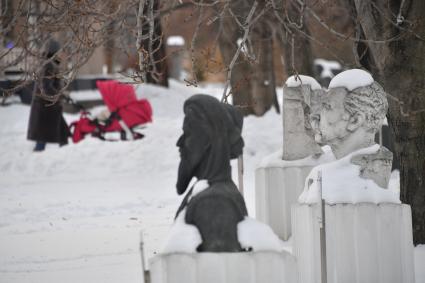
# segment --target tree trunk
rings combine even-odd
[[[390,104],[389,117],[389,124],[395,135],[395,153],[400,161],[400,196],[403,203],[410,204],[412,208],[413,234],[415,245],[420,244],[425,244],[425,155],[425,112],[415,114],[413,111],[420,109],[425,109],[425,82],[424,78],[425,68],[425,60],[422,59],[420,63],[413,62],[413,54],[407,56],[407,48],[401,48],[395,52],[391,52],[390,56],[397,56],[399,63],[386,67],[383,82],[384,86],[388,93],[403,101],[407,102],[406,105],[401,105],[396,101],[389,99]],[[409,112],[408,116],[403,115],[403,112]],[[424,48],[422,48],[422,53],[417,54],[425,54]],[[418,68],[412,67],[418,63]]]
[[[273,65],[274,58],[273,49],[273,40],[270,27],[264,21],[253,29],[251,38],[254,54],[257,58],[257,62],[255,64],[251,65],[252,69],[253,80],[251,82],[252,87],[251,92],[253,103],[253,107],[254,113],[258,116],[263,115],[272,105],[276,105],[277,101],[275,77]],[[277,105],[277,109],[279,112],[279,108]]]
[[[108,25],[107,27],[108,33],[104,48],[104,61],[107,68],[107,73],[112,75],[115,71],[115,40],[114,36],[111,36],[114,34],[115,26],[115,22],[111,21]],[[114,2],[110,2],[109,5],[109,13],[113,13],[113,12],[116,8],[116,6]]]
[[[263,22],[256,23],[250,31],[249,40],[240,54],[231,72],[231,91],[234,105],[238,106],[244,115],[254,114],[258,116],[262,115],[277,101],[275,87],[275,79],[273,65],[273,40],[271,36],[271,28],[261,19],[259,20]],[[243,39],[243,31],[237,24],[231,15],[227,12],[222,18],[222,23],[223,29],[219,37],[219,45],[225,66],[229,66],[238,48],[238,39]],[[253,1],[232,1],[230,5],[233,11],[240,11],[238,18],[243,24],[252,6]],[[257,10],[261,10],[260,6]]]
[[[161,18],[157,17],[153,20],[154,25],[153,36],[142,41],[143,48],[148,54],[150,63],[146,75],[147,82],[168,87],[168,68],[164,43],[160,19]],[[159,12],[160,4],[160,0],[150,0],[146,2],[144,11],[145,21],[143,24],[143,35],[149,35],[150,29],[150,25],[149,20],[151,15],[155,16]],[[149,1],[153,1],[153,11],[149,10]]]
[[[354,0],[355,4],[366,39],[371,40],[381,40],[391,38],[383,43],[375,42],[367,42],[376,65],[376,71],[372,69],[375,79],[382,83],[389,96],[389,124],[395,135],[395,153],[400,160],[401,201],[411,205],[412,209],[413,232],[414,244],[425,244],[425,136],[425,46],[424,42],[425,34],[425,22],[423,18],[425,11],[425,1],[419,0],[408,0],[402,1],[392,0],[386,1]],[[397,17],[401,11],[398,25]]]

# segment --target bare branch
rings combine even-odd
[[[244,30],[244,34],[241,42],[238,47],[236,52],[228,68],[226,81],[225,84],[223,93],[221,101],[225,103],[228,103],[227,99],[230,94],[231,93],[227,94],[227,90],[230,84],[232,71],[237,59],[238,59],[240,52],[248,37],[249,31],[251,24],[251,20],[253,16],[258,4],[255,0],[254,3],[247,17],[243,28]]]

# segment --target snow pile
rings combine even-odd
[[[282,150],[278,151],[263,158],[263,159],[257,168],[262,168],[279,167],[279,168],[290,167],[316,166],[325,163],[331,162],[335,160],[335,156],[332,152],[330,147],[326,145],[322,147],[323,154],[316,156],[309,156],[303,159],[289,161],[281,159],[283,155]]]
[[[306,179],[304,191],[299,198],[299,202],[310,204],[319,202],[321,200],[319,186],[317,179],[319,170],[322,172],[322,191],[323,197],[328,204],[343,203],[359,203],[363,202],[380,203],[400,203],[399,192],[391,189],[384,189],[378,186],[374,181],[360,177],[360,166],[352,164],[350,161],[353,156],[361,154],[371,154],[376,153],[379,149],[379,145],[375,144],[373,146],[356,151],[336,161],[314,167]]]
[[[185,222],[186,209],[183,209],[179,214],[174,223],[167,238],[165,246],[163,248],[161,253],[165,254],[172,253],[180,252],[187,253],[192,253],[196,252],[196,248],[202,243],[202,238],[199,231],[196,226],[189,224]],[[209,187],[208,180],[198,180],[194,185],[190,196],[187,201],[189,202],[191,198],[198,194]]]
[[[209,187],[208,181],[206,180],[198,180],[194,186],[192,192],[191,197],[193,197],[197,194],[201,192]]]
[[[285,83],[287,87],[297,87],[301,85],[310,85],[311,89],[313,90],[317,90],[321,89],[321,87],[319,83],[313,78],[309,76],[302,75],[298,75],[296,76],[292,76],[287,79]]]
[[[165,254],[174,253],[195,253],[198,246],[202,243],[202,239],[199,231],[196,226],[189,224],[185,223],[185,218],[186,210],[181,211],[176,220],[169,233],[168,238],[163,248],[161,253]]]
[[[334,77],[331,81],[329,85],[329,89],[331,88],[344,87],[350,91],[351,91],[357,88],[366,86],[371,85],[374,81],[373,77],[367,72],[363,70],[359,69],[351,69],[340,73]]]
[[[285,249],[283,243],[276,235],[269,226],[250,217],[245,217],[243,221],[239,222],[237,227],[238,239],[243,249],[255,251],[282,251]]]

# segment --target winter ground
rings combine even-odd
[[[173,221],[174,214],[181,200],[174,190],[179,157],[175,143],[181,133],[183,101],[193,93],[207,93],[220,97],[222,89],[218,86],[192,88],[173,82],[169,90],[148,85],[137,88],[138,96],[149,99],[154,109],[154,122],[144,130],[146,138],[137,141],[119,142],[103,142],[96,139],[88,138],[78,144],[71,144],[62,148],[52,145],[43,153],[32,153],[33,144],[25,139],[29,110],[28,106],[14,104],[0,109],[0,283],[32,282],[142,282],[141,257],[139,251],[140,235],[142,231],[145,247],[145,258],[151,258],[159,251]],[[248,117],[244,123],[245,196],[250,215],[254,217],[254,169],[263,157],[279,149],[281,145],[281,117],[272,110],[262,118]],[[425,283],[425,246],[415,248],[416,283]],[[68,121],[78,120],[78,115],[65,115]],[[99,94],[92,92],[84,94],[88,99]],[[75,92],[73,97],[84,95]]]

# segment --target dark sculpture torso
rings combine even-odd
[[[232,181],[214,183],[208,188],[193,197],[189,202],[186,209],[186,223],[196,225],[201,234],[203,242],[198,248],[198,251],[225,252],[237,252],[242,250],[237,237],[237,225],[247,214],[244,201],[241,195]]]
[[[243,117],[234,107],[220,103],[217,99],[204,95],[195,95],[187,100],[184,107],[185,117],[183,128],[184,132],[177,144],[180,148],[181,156],[177,186],[178,193],[182,194],[186,189],[192,177],[209,181],[209,187],[192,197],[192,191],[189,191],[177,213],[186,208],[185,223],[196,225],[202,237],[202,244],[198,247],[197,251],[222,252],[235,252],[242,251],[237,235],[237,225],[248,214],[243,198],[231,178],[230,158],[235,158],[242,153],[243,143],[241,135]]]

